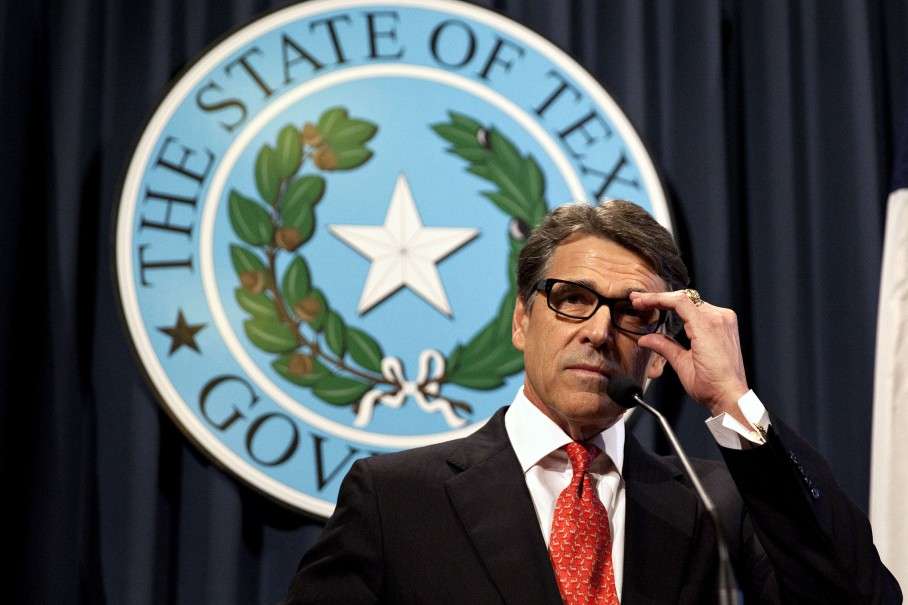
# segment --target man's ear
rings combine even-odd
[[[654,352],[651,352],[646,369],[646,378],[652,380],[661,376],[663,372],[666,361],[666,359],[660,355]]]
[[[528,310],[525,305],[522,298],[518,295],[515,305],[512,321],[512,344],[519,351],[524,351],[525,338],[528,321]]]

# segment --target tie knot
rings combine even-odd
[[[599,448],[593,445],[574,442],[565,445],[564,448],[571,463],[574,475],[579,475],[587,472],[591,462],[600,452]]]

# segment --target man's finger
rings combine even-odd
[[[693,303],[687,295],[684,290],[667,292],[631,292],[629,298],[635,309],[650,309],[655,308],[674,311],[682,321],[686,322],[691,319],[698,310],[698,306]]]
[[[687,349],[672,339],[662,334],[656,333],[643,336],[638,340],[638,345],[645,348],[649,349],[665,358],[668,363],[674,367],[678,359]]]

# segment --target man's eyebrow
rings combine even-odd
[[[630,287],[621,292],[619,296],[611,298],[618,299],[624,299],[629,298],[629,294],[633,292],[647,293],[651,291],[644,287]],[[601,294],[594,283],[587,279],[578,279],[572,283],[575,283],[584,286],[601,295]]]
[[[599,293],[599,292],[595,284],[591,281],[587,279],[579,279],[572,282],[585,287],[595,292]]]

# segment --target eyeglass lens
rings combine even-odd
[[[599,296],[591,290],[578,284],[558,281],[554,283],[548,295],[548,304],[556,312],[577,319],[587,319],[595,313],[599,305]],[[660,323],[661,313],[659,309],[641,310],[634,309],[629,300],[613,301],[610,305],[612,323],[619,328],[635,333],[642,334],[650,333],[656,330]]]

